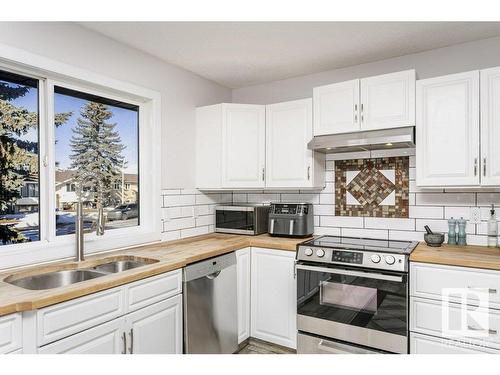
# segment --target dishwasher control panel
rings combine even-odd
[[[187,281],[195,279],[206,276],[216,276],[216,274],[226,268],[236,264],[236,256],[234,252],[224,255],[212,258],[189,265],[184,269],[184,281]]]

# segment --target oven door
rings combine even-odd
[[[238,234],[254,235],[256,230],[255,221],[255,211],[253,207],[224,206],[226,207],[216,207],[216,223],[215,232]]]
[[[297,326],[299,331],[394,353],[408,353],[408,289],[407,274],[374,272],[363,269],[353,269],[337,267],[327,267],[300,263],[296,265],[297,281]]]

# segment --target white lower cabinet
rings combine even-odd
[[[297,332],[296,327],[296,285],[294,275],[295,252],[261,248],[252,248],[251,261],[251,336],[266,341],[295,349]]]
[[[415,333],[410,333],[410,352],[413,354],[486,354],[484,353],[500,354],[500,351],[482,346],[467,344],[455,341],[437,337]]]
[[[24,349],[24,353],[45,353],[50,354],[63,353],[116,354],[173,354],[182,353],[183,348],[182,319],[182,270],[177,270],[151,277],[114,288],[54,305],[26,314],[22,320],[28,339]],[[2,326],[0,317],[0,334]]]
[[[0,354],[11,353],[22,348],[22,314],[16,313],[0,317]]]
[[[183,349],[182,320],[182,295],[176,296],[129,314],[125,316],[125,321],[127,333],[128,353],[133,354],[181,354]]]
[[[410,267],[410,353],[440,354],[485,353],[500,353],[500,315],[498,293],[500,289],[500,272],[489,270],[411,262]]]
[[[250,318],[251,310],[250,312],[251,268],[251,248],[246,248],[236,251],[237,265],[237,300],[238,322],[238,344],[250,337]]]

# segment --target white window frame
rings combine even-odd
[[[60,86],[87,93],[136,105],[139,107],[139,149],[140,225],[131,227],[108,230],[103,237],[97,237],[94,233],[85,235],[85,254],[91,254],[161,241],[160,198],[161,171],[160,158],[161,96],[158,92],[129,83],[120,81],[50,59],[16,48],[0,44],[0,69],[39,79],[39,158],[40,162],[39,179],[39,226],[40,240],[35,242],[7,245],[0,246],[0,269],[4,269],[38,263],[71,258],[75,257],[76,249],[75,235],[56,236],[55,209],[55,173],[54,86]]]

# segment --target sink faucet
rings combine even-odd
[[[76,217],[75,223],[76,243],[76,251],[77,249],[76,260],[79,262],[85,260],[84,249],[84,238],[85,230],[84,232],[83,211],[83,204],[80,196],[77,202]],[[104,212],[101,202],[98,205],[98,211],[96,227],[96,235],[100,236],[104,235],[105,229],[105,221]]]

